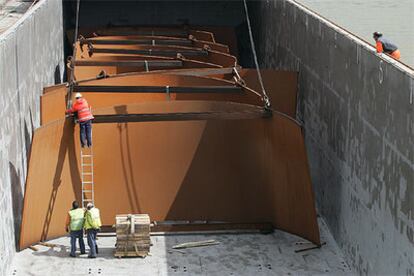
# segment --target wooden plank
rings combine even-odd
[[[199,247],[215,245],[221,244],[220,243],[214,240],[205,240],[207,241],[202,241],[190,242],[178,244],[172,247],[174,249],[182,249],[195,247]]]
[[[162,224],[158,223],[151,228],[151,232],[173,232],[194,231],[210,231],[233,230],[258,230],[264,232],[273,232],[273,227],[272,223],[268,222],[262,223],[216,223],[196,224],[198,223],[190,224]]]

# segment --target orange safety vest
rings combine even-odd
[[[87,102],[84,98],[80,98],[78,99],[77,99],[70,110],[70,112],[77,112],[78,121],[80,122],[84,122],[89,120],[94,119],[90,107]]]

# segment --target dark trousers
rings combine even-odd
[[[98,230],[96,229],[88,229],[86,230],[87,236],[87,240],[90,251],[89,256],[93,257],[97,257],[96,256],[98,252],[98,247],[96,242],[96,238]]]
[[[86,253],[85,252],[85,246],[83,238],[83,230],[78,230],[80,231],[70,231],[70,235],[71,251],[70,255],[75,256],[76,248],[76,240],[79,239],[79,245],[81,253],[82,254]]]
[[[92,124],[91,120],[87,120],[89,121],[81,122],[79,123],[80,129],[80,138],[81,146],[84,147],[85,145],[89,147],[92,146]]]

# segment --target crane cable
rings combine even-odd
[[[73,56],[72,60],[75,61],[76,57],[76,42],[78,37],[79,21],[79,20],[80,0],[77,0],[76,13],[75,28],[74,32],[73,47],[73,52],[72,56]],[[69,89],[67,103],[67,108],[70,108],[71,106],[71,99],[73,91],[73,87],[75,83],[74,72],[73,68],[70,76],[69,83]]]
[[[246,0],[243,0],[246,17],[248,28],[250,40],[250,42],[253,54],[255,64],[259,82],[262,90],[264,103],[265,103],[265,108],[270,109],[271,105],[270,100],[265,89],[262,77],[260,70],[256,52],[252,33],[250,20],[247,5]]]

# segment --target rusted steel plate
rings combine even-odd
[[[154,45],[152,46],[159,45],[165,45],[188,46],[192,46],[193,42],[188,39],[177,39],[163,38],[154,36],[154,37],[135,38],[119,39],[109,38],[103,37],[99,37],[102,39],[95,38],[88,38],[80,41],[82,43],[96,45]],[[107,38],[103,40],[102,38]]]
[[[75,85],[73,88],[73,92],[83,92],[112,93],[218,93],[242,93],[242,88],[237,86],[228,86],[230,85],[222,86],[125,86],[119,85],[115,86],[95,85]]]
[[[79,43],[77,43],[76,61],[93,59],[110,60],[132,60],[139,59],[141,60],[145,57],[152,57],[153,59],[157,59],[161,57],[170,58],[175,58],[172,54],[173,52],[178,53],[182,55],[184,59],[188,59],[213,64],[219,65],[225,67],[233,67],[237,66],[237,61],[236,57],[229,54],[224,53],[212,50],[205,51],[204,49],[199,52],[208,53],[205,55],[195,55],[185,56],[185,48],[181,51],[176,47],[172,48],[172,50],[165,53],[169,55],[159,56],[155,55],[156,52],[153,52],[152,55],[145,55],[145,53],[140,50],[119,49],[115,49],[110,53],[99,53],[95,52],[91,57],[86,49],[83,53],[80,49]],[[163,54],[158,52],[157,52],[157,54]],[[119,53],[115,53],[116,50]],[[128,54],[125,52],[129,52]]]
[[[126,36],[136,35],[141,36],[169,36],[183,38],[188,38],[189,34],[199,40],[215,42],[214,34],[212,32],[200,30],[190,30],[182,28],[172,27],[112,27],[104,28],[97,30],[94,28],[85,28],[79,28],[79,34],[85,37],[100,36],[117,36],[121,35]],[[67,34],[69,41],[72,41],[74,30],[68,30]]]
[[[178,53],[187,57],[202,56],[207,56],[208,52],[202,49],[198,50],[182,49],[151,49],[153,48],[145,49],[128,49],[122,48],[124,49],[110,48],[93,48],[88,50],[88,53],[92,55],[96,53],[111,54],[120,54],[143,55],[152,55],[159,56],[176,57]]]
[[[292,114],[295,106],[296,75],[270,72],[264,74],[266,89],[276,103],[273,116],[264,108],[257,77],[251,69],[234,74],[230,70],[238,65],[235,57],[219,51],[196,46],[195,41],[209,41],[209,45],[216,45],[213,33],[176,28],[111,28],[104,30],[154,36],[161,35],[177,36],[176,40],[192,40],[192,47],[172,45],[139,45],[127,43],[97,44],[92,48],[120,51],[125,53],[94,53],[92,57],[77,44],[77,55],[74,62],[75,77],[89,77],[100,68],[119,75],[100,79],[78,80],[74,91],[81,91],[92,107],[96,119],[93,127],[94,137],[95,203],[100,208],[104,225],[112,225],[117,213],[147,213],[155,220],[206,220],[243,223],[257,223],[268,221],[277,228],[299,235],[315,243],[320,244],[313,194],[301,128],[294,119],[277,111],[283,109]],[[28,171],[20,246],[25,247],[36,241],[62,235],[65,216],[73,199],[80,199],[79,153],[78,126],[74,127],[71,119],[63,119],[67,93],[65,86],[57,86],[47,89],[41,100],[43,126],[35,131]],[[123,69],[139,71],[142,66],[120,66],[132,62],[160,62],[181,61],[184,68],[137,73],[119,74]],[[185,56],[165,57],[132,54],[128,51],[154,50],[159,51],[200,51],[207,51],[207,56],[197,56],[189,61]],[[108,67],[97,63],[92,66],[77,66],[75,62],[119,62]],[[216,93],[236,89],[243,93]],[[223,31],[218,35],[225,39]]]
[[[251,93],[246,92],[241,95],[219,95],[215,94],[211,95],[182,94],[178,95],[171,93],[169,98],[164,94],[143,94],[137,95],[126,93],[119,94],[113,93],[98,94],[96,93],[84,93],[84,95],[94,109],[108,106],[149,101],[184,100],[204,100],[231,101],[258,105],[262,105],[261,99],[257,96]],[[263,79],[269,95],[272,99],[273,108],[278,111],[295,118],[296,111],[297,73],[271,70],[263,70]],[[46,123],[58,119],[63,118],[65,109],[64,100],[65,102],[66,86],[61,86],[60,91],[55,94],[47,94],[42,96],[41,101],[42,110],[41,119],[42,123]],[[80,85],[114,85],[155,83],[155,79],[150,78],[146,81],[132,75],[126,75],[109,78],[104,80],[92,80],[79,82]],[[248,86],[260,91],[260,86],[257,79],[257,72],[253,69],[244,69],[239,72]],[[195,74],[206,75],[216,74],[221,71],[210,69],[193,69],[188,72],[180,70],[182,74]],[[195,85],[193,81],[189,81],[179,78],[175,83],[171,82],[163,82],[162,85],[189,84]],[[198,85],[223,85],[216,80],[208,81],[201,77],[202,82]],[[162,71],[162,74],[180,74],[177,72],[171,71]],[[159,76],[158,72],[150,72],[143,75],[154,75]],[[228,74],[223,74],[216,77],[223,77]],[[135,74],[138,76],[143,74]],[[229,85],[234,85],[230,82]]]
[[[256,222],[269,221],[277,228],[296,234],[319,244],[319,235],[305,148],[300,127],[290,119],[275,113],[273,117],[266,119],[163,122],[151,123],[95,124],[93,128],[94,134],[95,180],[95,203],[101,210],[104,225],[112,225],[116,213],[147,213],[155,220],[212,220],[232,222]],[[24,248],[37,241],[63,235],[65,215],[72,201],[80,191],[79,160],[78,130],[74,130],[70,123],[61,120],[43,126],[35,131],[27,181],[20,247]],[[213,103],[198,103],[182,101],[176,103],[174,110],[178,111],[196,108],[204,111],[221,109],[228,110],[225,104],[218,106]],[[113,107],[120,112],[130,111],[129,107]],[[165,111],[165,103],[159,103],[159,112]]]
[[[102,36],[98,37],[87,38],[80,40],[81,45],[85,44],[100,45],[150,45],[154,46],[158,45],[183,46],[191,47],[200,48],[208,47],[213,50],[226,53],[229,53],[229,47],[226,45],[209,41],[205,41],[199,40],[193,37],[189,38],[163,37],[161,36]]]
[[[168,61],[162,61],[166,63],[157,63],[154,58],[154,63],[149,62],[145,64],[145,60],[142,65],[138,66],[127,66],[128,64],[123,61],[93,61],[95,60],[79,61],[83,63],[80,67],[75,65],[79,62],[75,62],[74,74],[77,81],[95,78],[103,71],[110,76],[121,75],[119,74],[138,72],[148,72],[162,70],[167,67],[171,69],[206,68],[222,68],[218,65],[202,62],[191,60],[183,59],[177,60],[176,59],[177,63],[174,62],[168,63]],[[89,62],[92,64],[96,62],[102,64],[120,64],[113,66],[109,65],[93,66],[88,66]],[[137,60],[137,65],[141,62]],[[172,66],[176,64],[178,66]],[[136,61],[132,61],[132,63]]]
[[[184,66],[182,60],[167,60],[156,59],[152,60],[136,60],[114,61],[103,61],[99,60],[95,61],[94,60],[82,61],[84,60],[75,61],[74,64],[76,66],[108,66],[131,67],[146,67],[144,66],[153,67],[169,68],[174,67],[180,67]]]

